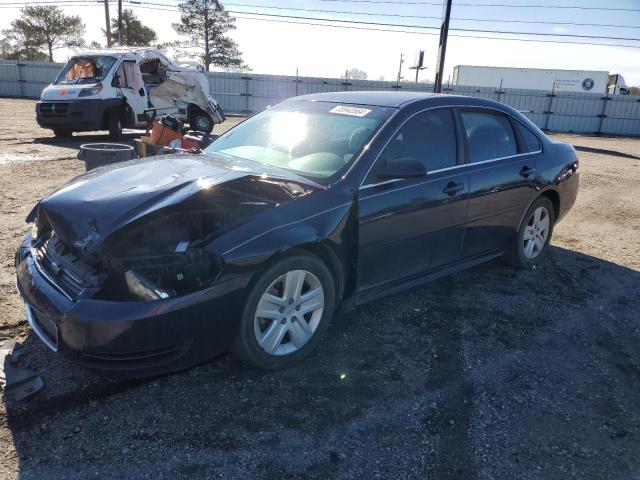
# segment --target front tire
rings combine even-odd
[[[552,202],[546,197],[539,197],[528,209],[523,218],[522,224],[517,234],[512,241],[505,253],[505,258],[508,263],[518,268],[529,269],[538,264],[543,259],[547,252],[552,235],[555,219],[554,208]]]
[[[56,138],[61,138],[65,139],[70,138],[72,137],[73,131],[68,129],[53,129],[53,133]]]
[[[211,116],[207,113],[200,109],[196,109],[198,110],[193,110],[190,116],[189,121],[190,128],[193,130],[204,133],[208,135],[212,132],[215,124]]]
[[[113,139],[119,139],[122,135],[123,126],[122,117],[122,112],[118,109],[113,109],[107,113],[107,128],[109,132],[109,136]]]
[[[335,304],[335,283],[329,270],[319,258],[306,254],[295,254],[279,261],[263,272],[251,288],[243,309],[238,336],[235,342],[234,351],[239,358],[250,365],[266,369],[277,369],[286,367],[300,361],[306,357],[320,344],[332,318]]]

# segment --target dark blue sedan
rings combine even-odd
[[[572,206],[578,191],[578,159],[572,146],[552,141],[515,109],[492,101],[456,96],[376,92],[340,92],[302,96],[282,102],[253,116],[221,136],[201,155],[178,155],[136,160],[92,171],[71,181],[38,203],[27,219],[33,227],[16,254],[18,284],[33,331],[52,349],[88,367],[114,377],[138,377],[186,368],[230,349],[248,363],[265,368],[281,368],[309,355],[319,344],[339,304],[357,305],[501,256],[516,267],[530,268],[544,257],[555,225]]]

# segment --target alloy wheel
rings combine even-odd
[[[268,287],[259,300],[254,317],[254,332],[259,346],[270,355],[288,355],[302,348],[313,336],[322,318],[325,301],[324,291],[321,283],[316,276],[305,270],[292,270],[276,278]]]
[[[541,253],[546,243],[547,238],[549,234],[550,223],[549,218],[549,211],[542,206],[535,209],[529,218],[524,231],[522,246],[525,257],[529,259],[534,259]]]

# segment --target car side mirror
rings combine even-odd
[[[143,97],[145,96],[145,92],[144,88],[141,87],[138,92],[139,94],[139,96]]]
[[[427,174],[427,170],[423,163],[412,157],[402,157],[386,160],[385,165],[381,172],[378,174],[382,177],[391,179],[398,178],[410,178],[424,176]]]

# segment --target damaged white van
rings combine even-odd
[[[112,137],[120,137],[123,128],[144,128],[146,124],[145,111],[155,111],[158,116],[169,114],[188,123],[193,130],[210,133],[216,123],[221,123],[225,118],[223,111],[215,100],[209,96],[208,81],[205,73],[191,66],[179,65],[167,59],[165,55],[157,49],[143,48],[116,48],[77,54],[70,58],[54,82],[43,90],[40,101],[35,105],[38,124],[44,128],[52,129],[56,137],[70,137],[74,131],[87,131],[108,130]]]

